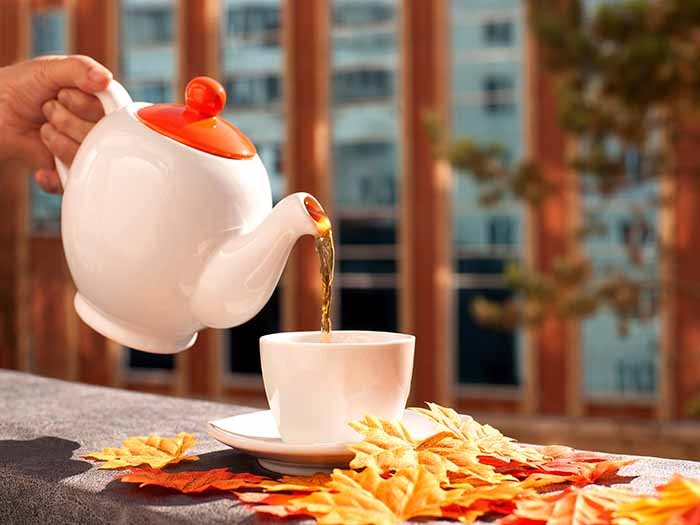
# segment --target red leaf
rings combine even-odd
[[[236,492],[235,494],[242,502],[250,504],[249,508],[254,511],[259,513],[270,514],[278,517],[282,517],[308,515],[305,511],[293,508],[290,504],[292,500],[306,494],[289,494],[273,493],[251,492]]]
[[[172,473],[156,469],[134,469],[130,472],[116,478],[125,483],[139,483],[139,488],[152,485],[159,486],[187,494],[194,493],[199,493],[209,490],[219,490],[223,491],[236,490],[243,487],[255,487],[267,478],[250,474],[239,474],[230,472],[225,468],[206,471],[191,471]]]

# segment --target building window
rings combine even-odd
[[[63,8],[44,9],[31,15],[31,56],[37,56],[49,54],[66,54],[66,14]],[[46,231],[55,232],[60,229],[61,199],[60,195],[49,194],[40,189],[32,176],[30,182],[31,216],[31,225],[32,231]]]
[[[482,26],[482,37],[483,41],[486,46],[510,46],[513,42],[513,25],[511,21],[487,21]]]
[[[281,287],[278,287],[261,311],[252,319],[241,325],[228,330],[229,354],[229,372],[239,374],[249,374],[256,375],[261,373],[259,346],[259,340],[262,335],[280,332]]]
[[[503,216],[497,216],[495,217],[491,217],[488,222],[488,230],[487,234],[488,244],[495,246],[509,246],[515,244],[515,230],[513,220],[511,217]]]
[[[349,27],[357,28],[366,25],[376,25],[395,21],[395,8],[391,2],[380,2],[376,1],[356,1],[352,2],[342,1],[337,1],[333,7],[333,26],[338,28]]]
[[[522,334],[520,329],[492,328],[481,323],[473,314],[473,303],[482,298],[499,304],[509,301],[514,293],[507,286],[503,275],[508,264],[522,259],[523,206],[516,202],[503,202],[487,208],[480,204],[481,186],[467,173],[455,172],[452,189],[453,258],[454,284],[452,325],[456,370],[452,380],[458,384],[510,387],[521,385]],[[512,19],[491,19],[495,2],[466,2],[462,0],[451,0],[450,4],[451,34],[451,130],[454,137],[466,136],[481,144],[499,144],[507,154],[506,164],[517,162],[524,156],[523,114],[515,88],[523,84],[522,47],[516,37],[525,20],[520,0],[499,0],[498,7],[513,13]],[[476,48],[509,46],[509,53],[474,52]],[[474,23],[475,20],[485,20],[483,24]]]
[[[172,81],[169,79],[158,79],[154,80],[139,80],[131,82],[128,89],[133,100],[157,103],[164,102],[172,100]]]
[[[484,110],[489,113],[504,113],[511,112],[514,108],[514,88],[513,77],[506,75],[490,75],[484,78],[482,88],[482,97]]]
[[[342,71],[334,73],[333,86],[333,96],[335,101],[345,103],[365,99],[386,99],[392,97],[394,93],[394,75],[393,71],[385,70],[373,70],[361,69],[353,71]]]
[[[235,76],[229,76],[224,82],[227,94],[236,108],[257,108],[279,103],[281,98],[281,80],[278,74],[265,75],[249,77]]]
[[[135,5],[129,10],[127,20],[130,44],[136,46],[169,45],[173,40],[174,36],[173,13],[173,9],[166,5],[143,8]]]
[[[228,34],[237,39],[256,45],[278,47],[281,25],[279,5],[249,5],[245,6],[235,5],[228,9]]]
[[[127,364],[130,369],[149,370],[174,370],[175,360],[173,355],[167,354],[155,354],[132,349],[128,349],[128,360]]]

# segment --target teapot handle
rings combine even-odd
[[[111,80],[108,86],[105,90],[95,94],[101,103],[105,112],[105,116],[126,106],[133,102],[129,94],[121,84],[115,80]],[[60,160],[56,157],[54,157],[56,168],[60,179],[61,185],[65,190],[69,175],[69,168]]]

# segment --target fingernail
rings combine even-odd
[[[50,140],[54,134],[54,130],[52,126],[49,123],[42,125],[40,129],[40,133],[43,139],[48,140]]]
[[[102,83],[109,79],[109,75],[107,73],[104,69],[95,67],[91,69],[88,73],[88,77],[92,83]]]
[[[42,106],[42,110],[46,118],[49,119],[53,111],[53,101],[48,101]]]

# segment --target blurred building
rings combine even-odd
[[[446,111],[452,136],[467,135],[482,143],[502,144],[506,163],[515,164],[530,154],[566,172],[564,149],[542,145],[539,127],[549,126],[547,139],[558,134],[552,92],[536,54],[527,44],[527,19],[522,0],[442,0],[433,4],[406,0],[328,0],[328,39],[317,45],[328,58],[329,118],[328,208],[332,210],[337,252],[333,327],[384,330],[404,330],[411,294],[440,280],[447,285],[419,308],[437,310],[447,303],[447,311],[434,316],[430,329],[447,331],[439,343],[419,339],[420,351],[442,364],[435,366],[424,360],[414,376],[431,384],[431,392],[446,391],[450,403],[461,410],[508,414],[492,421],[524,439],[570,441],[599,449],[596,439],[608,439],[606,448],[645,452],[667,439],[653,433],[673,428],[662,421],[700,414],[697,361],[693,361],[694,304],[674,295],[663,319],[656,314],[661,295],[656,277],[665,275],[656,244],[661,214],[644,204],[659,198],[660,189],[634,150],[627,152],[627,185],[614,198],[602,200],[584,181],[574,210],[596,218],[601,232],[581,244],[601,276],[622,265],[626,273],[650,277],[639,314],[645,321],[632,321],[623,336],[616,317],[606,310],[569,328],[543,329],[492,330],[476,323],[469,310],[477,296],[504,302],[511,297],[503,272],[510,261],[535,261],[552,236],[538,244],[547,221],[573,221],[559,203],[554,217],[543,218],[508,200],[486,209],[479,203],[479,186],[465,173],[451,173],[449,198],[439,202],[449,209],[444,260],[429,262],[423,281],[406,269],[434,239],[417,239],[411,253],[402,243],[412,228],[401,223],[411,217],[432,221],[418,205],[421,196],[401,194],[410,184],[413,165],[402,164],[425,130],[405,128],[406,115],[416,115],[417,81],[403,65],[408,56],[418,61],[414,40],[418,38],[444,60],[438,74],[430,63],[418,63],[428,77],[448,80],[437,105]],[[19,368],[48,375],[182,395],[212,396],[263,405],[257,338],[290,326],[284,283],[257,317],[235,329],[207,332],[201,347],[174,357],[146,354],[103,341],[78,321],[70,302],[74,292],[60,246],[60,197],[43,194],[32,182],[29,189],[29,230],[21,233],[23,273],[17,279],[18,296],[29,310],[18,315],[26,330],[18,342]],[[229,94],[224,116],[251,137],[270,175],[275,202],[299,181],[293,165],[285,175],[286,118],[305,109],[285,106],[285,86],[295,82],[285,68],[295,68],[296,59],[285,50],[282,4],[293,0],[219,0],[215,27],[219,37],[193,58],[183,53],[183,33],[203,3],[172,0],[109,0],[117,16],[98,22],[113,33],[117,51],[110,65],[136,101],[165,102],[181,99],[180,72],[192,72],[207,57]],[[69,52],[76,41],[76,26],[88,16],[71,2],[55,2],[29,9],[30,49],[22,56]],[[411,11],[439,4],[445,11],[438,38],[401,34]],[[575,418],[558,426],[542,416],[606,416],[606,426],[579,427]],[[639,422],[622,433],[613,416],[658,419],[657,428]],[[109,358],[102,377],[82,372]],[[629,262],[629,240],[636,239],[637,263]],[[66,347],[65,359],[44,348]],[[633,443],[620,441],[621,434],[642,436]],[[587,10],[611,0],[586,0]],[[422,165],[426,177],[436,177],[432,166]],[[95,0],[81,0],[82,4],[103,7]],[[195,381],[216,388],[194,388]],[[693,208],[683,211],[686,225]]]
[[[332,105],[334,222],[339,250],[334,327],[397,330],[397,205],[399,201],[400,149],[398,90],[399,54],[399,8],[396,0],[335,0],[332,4]],[[478,203],[478,188],[467,174],[455,174],[453,195],[454,317],[452,337],[456,364],[454,384],[517,387],[521,381],[524,338],[521,331],[507,332],[486,329],[474,321],[468,308],[477,296],[503,301],[511,296],[501,276],[506,263],[523,258],[523,210],[517,202],[505,202],[487,210]],[[524,11],[519,0],[454,0],[450,3],[451,127],[455,135],[469,135],[481,141],[503,144],[507,162],[518,162],[524,155]],[[224,115],[251,136],[270,175],[275,202],[285,194],[283,148],[281,13],[279,0],[223,0],[221,22],[221,79],[230,98]],[[605,311],[582,323],[581,332],[586,395],[654,395],[659,321],[633,322],[627,336],[620,335],[615,317]],[[117,75],[136,100],[159,102],[176,100],[174,88],[177,66],[175,4],[172,0],[123,0],[121,4],[121,70]],[[605,206],[590,192],[584,194],[584,211],[598,214],[607,232],[588,241],[585,246],[601,272],[626,261],[625,244],[632,227],[629,204],[653,197],[657,187],[640,181],[643,160],[629,154],[630,186]],[[228,367],[233,374],[258,374],[257,338],[280,328],[281,288],[259,316],[247,324],[229,331],[227,342]],[[66,13],[57,8],[32,15],[32,52],[36,55],[66,51]],[[32,188],[32,222],[35,229],[56,229],[61,200]],[[171,356],[153,356],[131,351],[127,364],[133,368],[170,370],[174,365]],[[644,233],[645,268],[628,266],[627,270],[655,276],[654,231]],[[649,289],[649,303],[657,300],[655,290]]]

